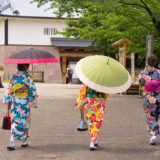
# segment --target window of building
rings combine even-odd
[[[55,35],[55,34],[57,31],[57,29],[55,28],[44,28],[44,35]]]

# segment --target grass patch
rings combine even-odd
[[[10,83],[10,80],[3,80],[0,82],[5,83]],[[46,83],[44,82],[33,82],[36,83]]]
[[[10,80],[2,80],[2,83],[10,83]]]

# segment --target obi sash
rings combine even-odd
[[[13,91],[13,96],[18,97],[28,97],[29,96],[29,92],[28,87],[19,83],[15,84],[14,85],[11,89],[12,93]]]

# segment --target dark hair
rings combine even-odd
[[[19,71],[26,71],[26,70],[29,66],[29,64],[18,64],[17,67]]]
[[[147,58],[147,64],[152,67],[154,67],[156,65],[157,61],[157,57],[153,55],[149,56]]]

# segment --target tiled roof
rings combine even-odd
[[[52,41],[53,46],[58,47],[82,47],[86,48],[90,46],[91,46],[91,45],[93,41],[91,40],[82,39],[76,40],[72,40],[64,38],[51,38],[51,43]]]
[[[39,9],[37,6],[37,3],[29,3],[33,0],[0,0],[0,10],[7,4],[9,3],[10,5],[11,6],[7,9],[6,9],[0,13],[0,15],[3,15],[14,16],[13,12],[16,10],[18,10],[19,14],[19,16],[36,17],[55,17],[54,13],[53,15],[53,10],[51,9],[47,10],[45,10],[49,8],[50,4],[48,3],[43,6],[42,5]]]

